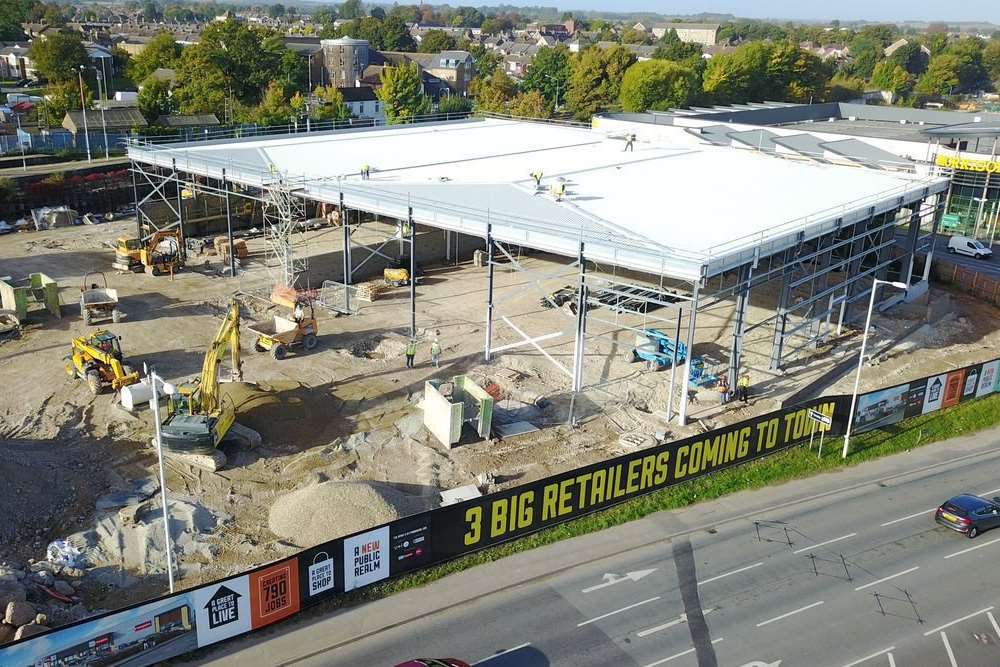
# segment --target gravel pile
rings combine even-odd
[[[272,532],[294,545],[306,547],[381,524],[423,509],[423,503],[418,499],[404,494],[389,486],[375,483],[327,481],[310,485],[279,497],[272,505],[269,516],[269,527]]]

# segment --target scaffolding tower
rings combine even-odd
[[[304,186],[282,179],[265,186],[262,212],[264,231],[268,246],[266,265],[273,278],[273,282],[288,287],[295,288],[300,276],[308,271],[308,259],[303,254],[297,257],[294,251],[292,237],[296,229],[304,229],[305,214]]]

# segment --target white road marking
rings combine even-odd
[[[715,576],[698,582],[698,585],[702,585],[736,574],[758,567],[764,564],[763,562],[759,562],[752,565],[741,568]]]
[[[974,546],[945,556],[944,558],[948,559],[994,544],[1000,542],[1000,538],[997,538],[990,541],[981,543]]]
[[[595,585],[581,590],[581,593],[586,594],[598,590],[626,581],[631,581],[636,582],[656,571],[658,568],[643,570],[633,572],[629,572],[624,575],[619,575],[610,573],[603,575],[604,583]]]
[[[995,632],[997,633],[998,639],[1000,639],[1000,625],[998,625],[997,621],[991,612],[987,612],[987,615],[993,627]]]
[[[891,657],[891,651],[895,649],[895,646],[891,646],[887,648],[872,654],[860,659],[854,661],[843,666],[844,667],[854,667],[869,660],[880,656],[889,653]],[[890,662],[892,659],[890,656]]]
[[[654,667],[695,652],[696,648],[692,648],[646,665],[644,667]],[[713,645],[723,641],[722,637],[712,640],[711,643]]]
[[[687,613],[682,613],[678,618],[661,625],[637,632],[637,636],[641,638],[662,630],[668,629],[677,625],[687,622],[688,618]],[[717,608],[710,608],[703,611],[703,615],[706,616],[710,613],[717,610]]]
[[[887,654],[888,661],[889,663],[889,667],[896,667],[896,666],[893,655],[891,652]]]
[[[983,492],[979,495],[983,496],[987,496],[991,494],[998,493],[1000,493],[1000,489],[996,489],[992,490]]]
[[[499,652],[495,654],[482,659],[477,662],[473,663],[473,665],[479,665],[484,663],[488,661],[501,656],[521,649],[530,646],[529,641],[520,645]]]
[[[926,510],[909,515],[893,520],[880,524],[883,527],[887,526],[924,515],[936,511],[937,507]]]
[[[915,571],[919,569],[918,565],[895,574],[891,575],[885,577],[861,586],[856,587],[854,590],[859,591],[879,584]]]
[[[778,616],[760,623],[756,624],[756,627],[762,627],[774,622],[784,619],[796,614],[821,605],[824,604],[824,601],[818,601],[816,602]]]
[[[941,630],[940,635],[948,656],[950,663],[951,667],[958,667],[955,657],[945,632]]]
[[[793,551],[793,554],[797,554],[815,549],[824,546],[846,539],[848,539],[857,535],[857,533],[852,533],[835,538],[816,544]]]
[[[633,604],[622,608],[579,623],[578,623],[577,627],[581,627],[614,615],[637,607],[660,599],[660,596],[656,596]]]
[[[924,633],[924,636],[929,636],[935,633],[974,617],[991,611],[996,607],[991,606],[984,609],[977,611],[928,631]]]

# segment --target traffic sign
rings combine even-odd
[[[832,425],[832,417],[813,409],[808,409],[808,419],[814,422],[828,427]]]

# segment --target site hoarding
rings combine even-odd
[[[0,667],[31,667],[79,664],[84,653],[109,664],[128,658],[130,665],[150,665],[274,623],[320,601],[483,549],[620,503],[633,498],[780,452],[809,440],[811,435],[843,436],[851,397],[833,396],[782,409],[706,433],[644,449],[510,489],[408,517],[303,550],[296,555],[237,576],[67,626],[0,649]],[[865,431],[1000,391],[1000,359],[858,396],[855,432]],[[831,419],[828,428],[808,418],[810,409]]]

